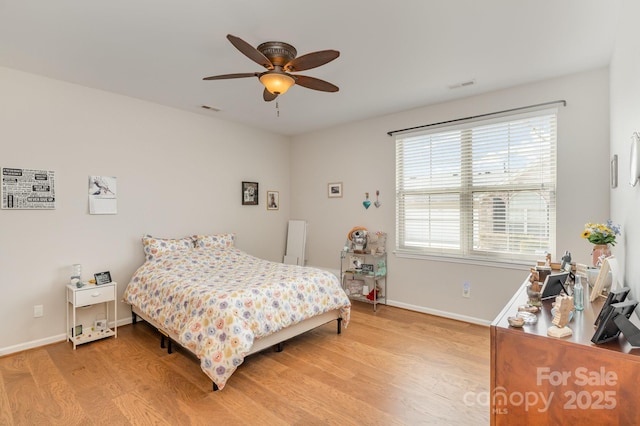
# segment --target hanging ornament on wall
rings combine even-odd
[[[366,199],[362,203],[366,210],[367,209],[370,207],[371,203],[371,201],[369,201],[369,194],[367,191],[365,194]]]
[[[378,198],[380,193],[380,191],[378,190],[376,190],[376,201],[374,203],[375,207],[378,208],[381,206],[381,203]]]

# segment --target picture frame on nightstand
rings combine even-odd
[[[71,329],[71,333],[72,337],[76,337],[82,335],[83,333],[83,326],[81,325],[76,325],[75,327]]]
[[[109,270],[104,272],[102,272],[94,274],[94,278],[96,282],[96,285],[110,284],[112,281]]]

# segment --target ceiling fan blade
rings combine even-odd
[[[310,89],[321,91],[330,92],[335,92],[340,91],[338,87],[330,83],[323,80],[312,77],[299,75],[293,75],[292,77],[296,80],[296,84],[303,87]]]
[[[270,92],[265,88],[263,93],[263,97],[264,101],[268,102],[272,101],[276,99],[278,95]]]
[[[262,66],[270,70],[272,70],[274,67],[270,60],[254,47],[238,37],[228,34],[227,39],[241,52],[250,59]]]
[[[237,78],[254,77],[258,77],[260,73],[235,73],[233,74],[228,74],[213,76],[203,78],[203,80],[212,80],[231,79]]]
[[[284,68],[286,71],[293,72],[301,71],[311,69],[325,64],[339,57],[341,52],[334,50],[324,50],[322,51],[313,52],[296,58],[287,63]]]

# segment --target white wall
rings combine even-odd
[[[180,237],[196,233],[236,232],[238,246],[250,253],[270,260],[281,261],[286,239],[286,225],[289,218],[289,139],[216,119],[172,109],[134,99],[86,88],[0,67],[0,166],[51,170],[55,171],[57,201],[55,210],[0,210],[0,354],[60,339],[65,330],[65,302],[64,287],[68,281],[71,263],[81,263],[84,268],[83,278],[90,279],[94,272],[110,270],[121,295],[134,270],[143,262],[140,238],[145,232],[160,237]],[[88,215],[88,175],[115,175],[118,180],[118,215]],[[259,182],[260,206],[242,206],[240,190],[242,180]],[[266,211],[265,190],[280,190],[280,211]],[[33,305],[44,304],[44,318],[33,318]],[[119,304],[119,317],[124,320],[131,318],[127,306]]]
[[[622,224],[622,237],[612,252],[617,258],[624,273],[624,283],[632,289],[632,295],[637,301],[640,296],[640,228],[640,186],[631,187],[628,182],[630,177],[629,165],[631,137],[634,132],[640,132],[640,39],[637,34],[637,18],[640,14],[640,4],[636,1],[626,0],[622,2],[621,19],[617,36],[616,46],[611,65],[611,155],[618,154],[619,161],[618,187],[611,190],[611,217],[617,223]]]
[[[565,98],[569,105],[559,110],[558,252],[569,249],[577,261],[588,262],[590,246],[579,237],[584,222],[606,220],[609,216],[608,192],[609,172],[609,71],[602,69],[358,122],[294,138],[293,144],[286,138],[230,123],[137,100],[6,69],[0,67],[0,167],[39,168],[56,171],[56,210],[0,210],[0,350],[1,354],[60,339],[65,330],[65,288],[71,263],[83,263],[86,279],[95,271],[110,270],[122,293],[131,274],[143,260],[139,238],[144,232],[169,238],[205,232],[237,232],[237,245],[255,255],[280,262],[284,251],[288,218],[308,220],[307,264],[337,269],[347,231],[356,225],[389,232],[388,250],[394,247],[394,143],[386,131]],[[389,253],[389,299],[394,305],[475,321],[491,321],[522,281],[527,271],[397,258]],[[611,78],[615,99],[612,108],[612,146],[623,159],[639,108],[631,103],[640,90],[633,77],[638,74],[638,45],[629,40],[618,49]],[[86,182],[89,175],[118,176],[118,214],[113,216],[88,215]],[[614,219],[624,222],[626,237],[614,253],[639,252],[628,240],[635,229],[627,206],[638,206],[638,190],[628,189],[621,200],[622,188],[613,192]],[[240,181],[259,181],[262,201],[266,190],[280,190],[281,210],[266,211],[263,201],[258,207],[240,206]],[[376,189],[381,190],[381,209],[361,207],[365,191],[374,199]],[[327,198],[328,182],[344,182],[344,198]],[[462,282],[472,282],[471,299],[461,298]],[[44,318],[32,318],[33,305],[44,304]],[[635,266],[627,262],[627,276],[638,276]],[[128,320],[126,305],[120,304],[120,320]]]
[[[339,267],[339,250],[343,247],[347,232],[355,225],[362,225],[371,230],[384,230],[389,234],[388,252],[393,251],[395,238],[395,166],[394,139],[386,135],[388,131],[557,100],[567,100],[567,106],[559,108],[558,131],[558,179],[557,252],[552,255],[557,260],[565,249],[571,251],[575,260],[588,263],[591,246],[580,235],[586,222],[606,220],[609,214],[609,112],[608,68],[591,71],[354,123],[293,138],[291,155],[291,171],[292,217],[308,219],[308,264],[335,268]],[[526,278],[527,268],[511,269],[401,258],[389,253],[388,268],[388,297],[393,305],[479,322],[491,321]],[[382,207],[365,210],[362,205],[366,191],[374,198],[377,188],[381,193]],[[343,182],[344,198],[327,198],[327,182]],[[462,285],[467,281],[471,283],[471,298],[462,298]]]

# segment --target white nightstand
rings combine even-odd
[[[67,341],[72,341],[74,351],[77,345],[112,336],[117,337],[117,304],[116,299],[117,287],[117,283],[111,281],[111,283],[100,285],[85,285],[84,287],[78,288],[70,284],[66,285],[67,303]],[[83,327],[82,333],[79,333],[76,337],[76,309],[98,304],[105,303],[105,314],[106,328],[102,331],[94,329],[94,321],[88,326]],[[108,327],[109,321],[109,303],[113,303],[114,319],[114,329]],[[72,312],[72,321],[70,321],[70,309]]]

